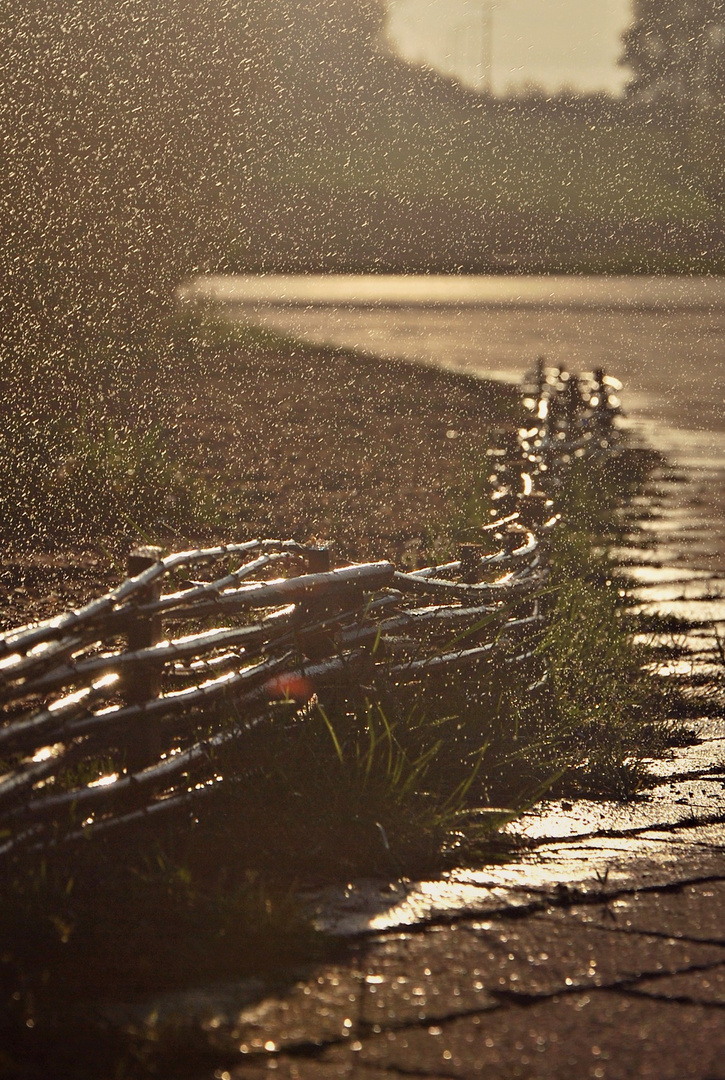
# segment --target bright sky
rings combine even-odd
[[[567,86],[576,90],[604,90],[615,93],[620,91],[628,75],[616,62],[621,52],[621,35],[631,20],[631,0],[388,0],[389,14],[388,34],[395,47],[408,59],[430,65],[471,85],[487,85],[490,78],[496,94],[532,83],[553,91]]]

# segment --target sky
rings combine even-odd
[[[575,90],[620,92],[628,73],[616,63],[621,51],[621,34],[631,21],[631,0],[389,0],[388,36],[395,48],[409,60],[425,63],[470,85],[487,86],[490,82],[495,93],[502,94],[533,83],[551,91],[567,87]]]

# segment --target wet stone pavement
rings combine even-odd
[[[278,996],[272,994],[244,1005],[230,988],[197,996],[190,1015],[188,996],[158,1002],[153,1024],[195,1024],[191,1041],[203,1037],[223,1065],[204,1074],[204,1080],[244,1080],[273,1074],[287,1078],[457,1077],[482,1076],[498,1078],[644,1077],[711,1080],[725,1076],[725,876],[719,851],[704,852],[681,865],[669,881],[635,873],[628,887],[610,885],[608,880],[576,897],[561,890],[530,895],[526,903],[510,909],[501,895],[488,916],[466,916],[448,924],[435,921],[363,937],[345,964],[326,966]],[[260,988],[239,986],[235,993],[257,997]]]
[[[306,1080],[330,1077],[427,1077],[556,1078],[587,1077],[725,1080],[725,826],[708,804],[704,814],[693,800],[690,810],[658,820],[656,802],[629,825],[612,826],[602,806],[603,825],[560,841],[546,841],[515,865],[483,871],[461,871],[434,882],[362,882],[317,896],[319,921],[331,931],[354,937],[345,961],[322,966],[277,994],[252,981],[191,994],[167,995],[145,1009],[115,1009],[111,1020],[152,1039],[172,1030],[176,1040],[211,1054],[221,1065],[203,1074],[203,1080],[244,1080],[269,1075]],[[552,804],[541,815],[561,822],[561,809]]]
[[[725,565],[707,486],[714,478],[703,474],[685,490],[661,476],[648,514],[653,543],[637,553],[627,548],[628,573],[644,610],[685,616],[693,622],[690,631],[654,635],[654,667],[663,678],[683,679],[701,708],[689,745],[678,747],[668,759],[650,763],[657,782],[646,795],[628,803],[546,801],[508,828],[525,841],[517,860],[477,870],[459,869],[433,881],[356,881],[306,896],[319,926],[349,944],[343,961],[321,965],[279,990],[254,981],[157,998],[144,1006],[114,1007],[104,1018],[142,1037],[163,1041],[166,1033],[214,1063],[197,1080],[251,1080],[270,1075],[301,1080],[485,1077],[489,1080],[652,1077],[656,1080],[725,1080],[725,687],[713,624],[725,624]]]

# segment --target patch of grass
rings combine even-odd
[[[213,499],[206,495],[171,454],[160,429],[152,425],[143,430],[103,425],[87,416],[64,422],[41,424],[21,415],[7,426],[0,437],[0,447],[6,466],[0,477],[0,535],[4,543],[16,549],[86,544],[103,541],[117,548],[146,533],[161,537],[191,523],[200,524],[213,516]]]
[[[639,489],[658,457],[630,447],[605,458],[589,460],[573,467],[555,502],[563,520],[551,543],[550,560],[554,601],[547,630],[539,646],[549,677],[548,707],[557,719],[560,740],[571,768],[565,776],[568,791],[628,799],[646,783],[644,759],[665,751],[670,734],[658,681],[643,670],[647,657],[645,646],[635,644],[636,623],[625,623],[626,592],[607,551],[610,544],[619,540],[619,512],[629,497]]]
[[[172,377],[173,359],[169,337],[150,333],[146,342],[128,350],[103,346],[31,359],[9,357],[2,374],[2,430],[0,434],[0,533],[4,546],[16,552],[101,546],[117,551],[142,538],[158,539],[205,527],[220,517],[213,492],[207,495],[178,446],[177,434],[160,404],[160,387]]]
[[[652,738],[644,738],[644,704],[647,680],[641,673],[642,654],[619,625],[616,589],[576,577],[559,585],[553,619],[540,645],[550,680],[548,707],[556,718],[561,749],[573,771],[567,775],[567,786],[588,794],[602,794],[620,798],[631,797],[642,785],[646,774],[639,759],[652,753]]]
[[[243,746],[224,757],[223,772],[240,778],[199,813],[201,842],[195,843],[192,857],[199,869],[222,856],[234,865],[251,867],[272,880],[319,882],[358,876],[417,874],[441,865],[441,851],[450,841],[485,753],[485,743],[473,730],[464,737],[458,716],[423,711],[421,701],[379,690],[346,686],[286,721],[278,715],[268,726],[251,733]]]

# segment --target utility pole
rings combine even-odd
[[[479,67],[478,88],[481,92],[493,93],[494,25],[494,15],[496,4],[495,0],[482,0],[481,13],[481,50]]]

